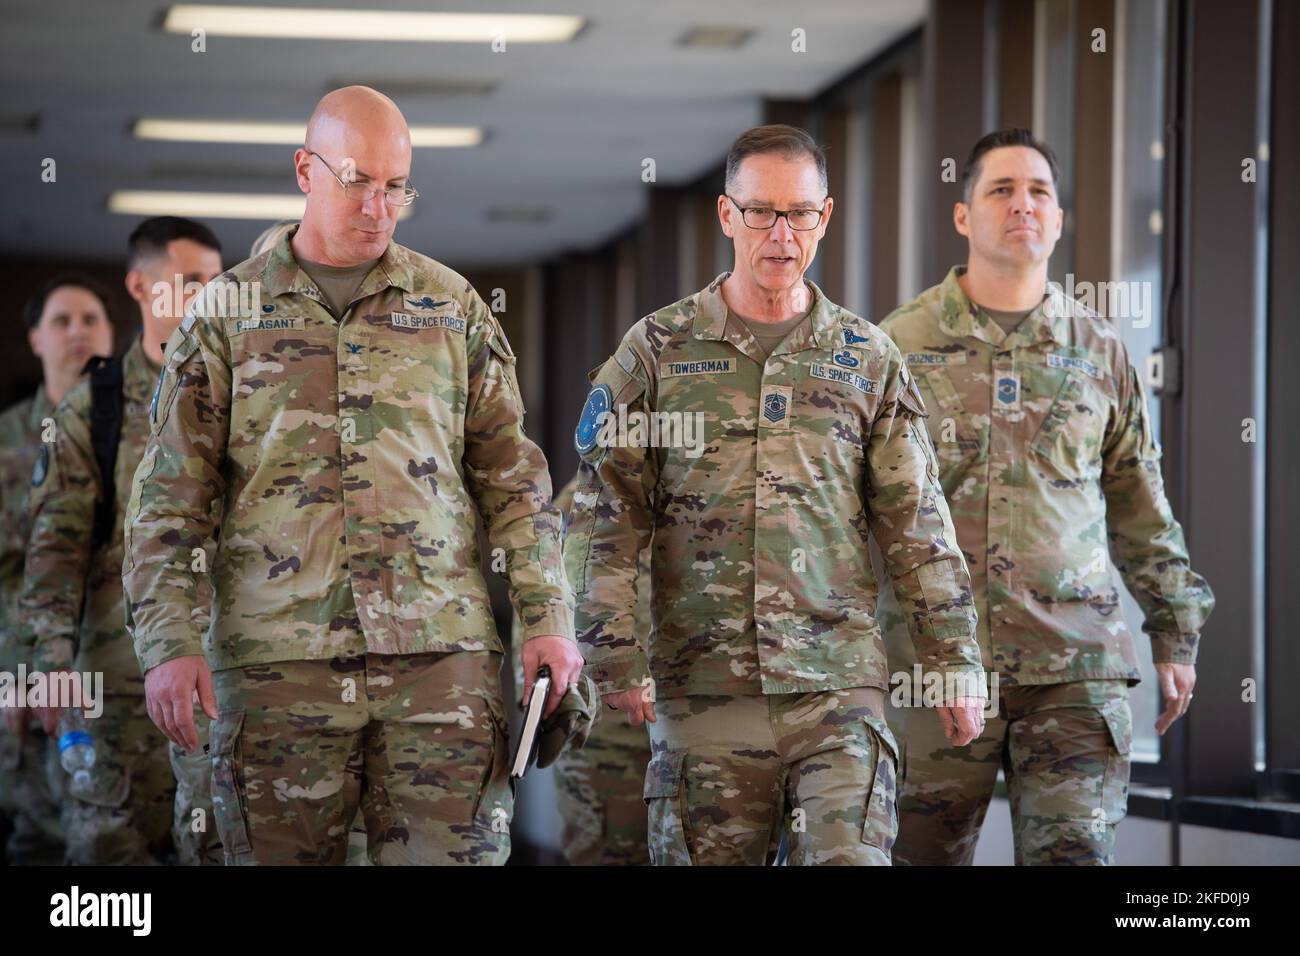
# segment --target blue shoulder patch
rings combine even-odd
[[[602,383],[594,386],[589,393],[583,408],[579,422],[575,431],[574,443],[576,451],[581,455],[585,455],[595,448],[603,415],[611,410],[612,396],[608,386]]]

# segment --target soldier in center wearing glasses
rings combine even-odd
[[[633,725],[648,721],[652,752],[644,787],[652,861],[657,864],[763,864],[786,831],[793,864],[888,864],[895,835],[896,744],[882,717],[887,662],[874,612],[878,589],[868,556],[868,535],[877,537],[924,669],[947,679],[937,714],[953,747],[965,746],[979,731],[984,690],[969,578],[942,492],[918,390],[897,349],[876,327],[831,302],[806,276],[832,211],[823,152],[802,129],[769,125],[742,133],[727,156],[726,191],[717,201],[720,226],[735,248],[735,267],[698,292],[639,321],[596,375],[574,437],[582,462],[565,545],[566,564],[576,595],[576,626],[589,669],[607,705],[626,712]],[[672,416],[703,415],[696,442],[647,440],[643,416],[659,416],[658,435],[672,435]],[[635,625],[638,556],[649,548],[650,623],[644,631]]]
[[[152,409],[152,434],[135,479],[125,527],[124,583],[150,717],[180,747],[197,747],[190,700],[195,692],[211,717],[213,802],[227,863],[343,864],[357,807],[365,820],[369,857],[374,863],[497,864],[508,857],[512,793],[508,779],[506,725],[499,680],[502,653],[481,569],[475,517],[482,516],[491,546],[505,553],[512,602],[521,624],[526,675],[548,665],[555,684],[546,709],[553,710],[582,670],[561,554],[561,526],[542,451],[526,437],[514,356],[496,319],[463,276],[392,241],[399,207],[414,201],[409,130],[396,104],[372,89],[352,86],[326,95],[314,113],[293,165],[307,204],[301,225],[218,280],[254,285],[258,304],[232,315],[201,293],[170,342]],[[196,588],[194,553],[213,532],[218,519],[212,624],[205,635],[191,621]]]

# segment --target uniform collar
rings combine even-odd
[[[272,250],[261,274],[262,285],[272,297],[287,293],[305,294],[314,299],[320,299],[320,293],[313,281],[300,267],[292,251],[291,240],[298,228],[294,227],[283,236]],[[384,253],[362,282],[356,294],[357,299],[366,298],[390,286],[409,292],[415,292],[414,268],[409,250],[390,240]]]
[[[812,305],[808,315],[773,352],[773,355],[795,352],[814,347],[833,350],[836,346],[836,334],[842,310],[830,302],[814,282],[804,279],[812,294]],[[720,287],[731,273],[723,272],[696,296],[696,315],[693,335],[697,339],[718,341],[737,337],[757,347],[747,330],[742,329],[728,336],[727,309]],[[740,341],[732,341],[743,351],[749,352]]]
[[[955,338],[975,338],[997,348],[1005,349],[1027,347],[1043,342],[1055,342],[1064,346],[1070,343],[1070,318],[1078,311],[1057,284],[1049,282],[1045,289],[1045,298],[1011,334],[1005,333],[983,309],[973,303],[965,293],[957,279],[966,271],[966,266],[953,266],[940,286],[941,317],[940,326],[945,333]]]

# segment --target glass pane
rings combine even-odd
[[[1142,371],[1146,358],[1161,344],[1161,256],[1163,148],[1162,142],[1165,0],[1118,0],[1116,12],[1119,52],[1115,89],[1116,127],[1116,201],[1111,280],[1125,283],[1131,304],[1141,300],[1142,307],[1131,307],[1126,314],[1113,317],[1134,364]],[[1120,582],[1123,612],[1135,638],[1143,682],[1132,693],[1134,759],[1155,762],[1159,756],[1159,743],[1153,727],[1161,702],[1148,638],[1141,631],[1143,613]],[[1148,392],[1148,406],[1157,440],[1159,436],[1160,400]]]

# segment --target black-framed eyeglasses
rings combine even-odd
[[[348,199],[363,202],[368,201],[382,191],[387,204],[395,206],[410,206],[420,194],[409,182],[403,186],[396,186],[380,189],[368,183],[356,181],[346,182],[321,155],[313,151],[309,151],[310,155],[314,156],[322,162],[339,183]]]
[[[809,231],[817,228],[821,221],[825,211],[825,205],[816,209],[778,210],[764,206],[743,207],[728,194],[727,197],[741,214],[744,224],[751,229],[771,229],[780,217],[784,217],[792,230],[799,231]]]

